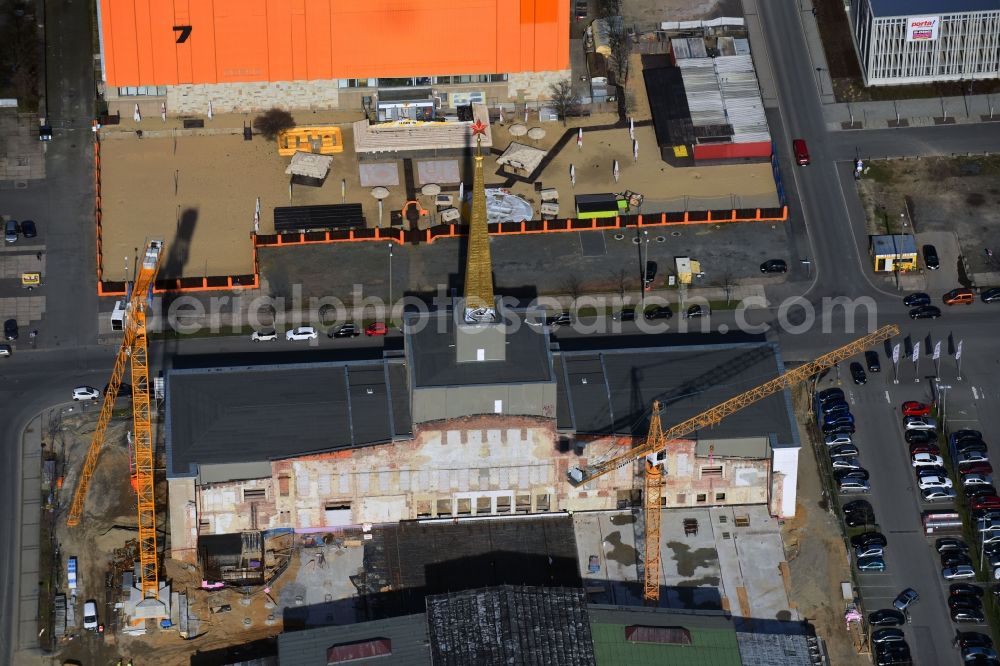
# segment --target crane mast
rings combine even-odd
[[[162,240],[150,240],[147,245],[135,281],[127,309],[127,321],[122,342],[116,357],[110,381],[105,392],[97,424],[69,510],[67,525],[77,527],[83,514],[86,497],[105,439],[106,433],[126,368],[130,368],[132,380],[134,450],[138,516],[141,587],[144,598],[158,598],[159,584],[157,570],[157,543],[155,517],[156,511],[154,488],[154,448],[150,411],[147,330],[146,322],[148,305],[147,300],[159,268],[163,247]]]

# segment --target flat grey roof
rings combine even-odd
[[[428,666],[432,663],[429,645],[426,616],[422,613],[355,624],[331,626],[281,633],[278,637],[278,650],[280,665],[285,666],[313,666],[327,664],[327,649],[333,646],[367,641],[384,637],[391,641],[391,654],[383,658],[371,658],[361,663],[384,663],[405,666]]]
[[[1000,10],[1000,0],[869,0],[875,17],[912,16],[951,14],[965,12]]]
[[[571,430],[581,434],[618,434],[643,436],[648,428],[649,412],[654,399],[659,399],[664,409],[662,416],[665,427],[682,421],[777,376],[782,370],[775,344],[767,342],[747,342],[731,345],[720,344],[558,353],[565,373],[559,378],[572,411]],[[698,433],[700,438],[727,439],[774,435],[778,445],[797,441],[792,429],[792,414],[785,392],[779,392],[730,416],[706,432]],[[559,415],[560,428],[571,420]]]
[[[169,370],[166,379],[166,440],[168,476],[196,475],[199,465],[221,465],[278,459],[385,442],[412,430],[408,410],[397,410],[398,401],[391,398],[390,374],[399,380],[399,371],[387,372],[388,360],[180,369]]]
[[[508,310],[503,314],[514,319],[514,324],[507,328],[506,360],[457,362],[455,312],[444,311],[407,317],[405,330],[407,354],[415,388],[547,382],[552,380],[547,327],[526,324],[521,313],[516,314]]]

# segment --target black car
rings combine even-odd
[[[772,259],[761,264],[760,269],[762,273],[778,273],[782,274],[787,272],[787,265],[784,260],[776,259]]]
[[[4,322],[4,333],[5,339],[9,341],[18,339],[19,333],[16,319],[9,319]]]
[[[973,498],[982,496],[997,495],[997,490],[992,484],[976,484],[978,485],[963,486],[964,493],[967,498]]]
[[[936,270],[940,267],[939,258],[935,247],[929,244],[925,244],[922,249],[924,258],[925,264],[929,270]]]
[[[850,365],[850,372],[853,380],[856,385],[864,385],[867,381],[867,377],[864,369],[860,363],[856,362],[852,362]]]
[[[928,293],[918,292],[909,295],[904,298],[904,305],[911,307],[925,306],[931,304],[931,299]]]
[[[820,404],[824,404],[828,402],[836,400],[841,401],[845,401],[845,392],[840,388],[830,388],[817,393],[816,397]]]
[[[962,429],[952,433],[951,440],[956,442],[969,439],[973,439],[982,440],[983,436],[980,431],[971,429]]]
[[[866,500],[853,500],[843,505],[843,510],[845,513],[860,512],[872,512],[874,507]]]
[[[132,387],[129,383],[121,382],[119,386],[118,393],[119,397],[126,396],[131,397],[132,393]],[[102,395],[108,394],[111,385],[109,383],[105,385]]]
[[[834,472],[834,477],[838,484],[845,479],[866,480],[865,481],[869,480],[870,476],[869,472],[863,468],[857,469],[839,469]]]
[[[904,625],[906,621],[905,615],[901,612],[894,609],[880,609],[868,614],[868,623],[873,626],[884,627],[895,627]]]
[[[624,308],[612,318],[616,320],[621,321],[635,321],[635,308]]]
[[[570,316],[568,312],[562,312],[557,315],[550,317],[547,321],[548,326],[566,326],[571,324]]]
[[[37,236],[37,229],[35,223],[31,220],[25,220],[20,223],[22,235],[26,238],[33,238]]]
[[[854,424],[844,424],[846,425],[841,425],[826,427],[822,429],[824,435],[832,435],[843,434],[852,435],[856,432],[856,428]]]
[[[655,261],[646,261],[645,271],[643,277],[643,281],[644,287],[649,287],[654,280],[657,273],[658,266]]]
[[[907,664],[911,663],[911,658],[909,645],[904,641],[875,644],[875,662],[876,666],[891,666],[897,664]]]
[[[870,505],[866,507],[853,509],[849,510],[845,508],[844,512],[845,524],[849,527],[863,527],[876,524],[875,515]]]
[[[904,437],[907,444],[928,443],[933,443],[937,441],[937,435],[936,431],[930,430],[907,430]]]
[[[685,318],[693,318],[705,316],[706,312],[699,303],[694,305],[690,306],[685,313]]]
[[[942,568],[955,567],[963,565],[973,566],[972,560],[965,552],[947,551],[940,554],[940,560]]]
[[[821,413],[825,416],[837,414],[850,414],[850,405],[845,401],[830,401],[821,404],[820,409]]]
[[[984,593],[983,588],[969,583],[954,583],[949,586],[949,592],[950,596],[969,596],[982,597]]]
[[[956,452],[961,453],[972,450],[978,450],[983,452],[987,452],[987,445],[982,439],[966,439],[955,442],[954,447]]]
[[[982,610],[977,608],[958,607],[951,609],[950,613],[952,621],[958,623],[966,623],[985,624],[985,618]]]
[[[868,371],[874,373],[880,372],[881,368],[878,353],[874,351],[866,351],[864,355]]]
[[[672,316],[672,311],[669,306],[653,306],[645,311],[644,316],[647,320],[662,319],[670,319]]]
[[[975,647],[992,647],[993,643],[992,638],[985,634],[978,632],[956,632],[956,639],[957,643],[960,648]]]
[[[881,532],[867,532],[853,536],[850,540],[853,548],[865,547],[874,545],[883,547],[883,548],[887,546],[887,539]]]
[[[996,287],[987,289],[981,292],[981,300],[985,303],[991,303],[1000,301],[1000,288]]]
[[[843,444],[830,447],[828,451],[831,458],[857,456],[860,452],[859,448],[853,442],[848,444]]]
[[[948,551],[956,551],[967,552],[969,549],[966,543],[961,539],[950,537],[944,537],[936,540],[935,545],[936,550],[940,553]]]
[[[353,324],[348,323],[332,329],[328,332],[328,338],[346,338],[357,337],[360,333],[356,326]]]
[[[914,308],[909,311],[909,317],[914,320],[919,319],[935,319],[941,317],[941,312],[939,308],[935,306],[927,305]]]
[[[951,610],[960,608],[981,609],[982,607],[982,602],[979,597],[971,595],[954,595],[948,597],[948,605]]]
[[[905,636],[902,630],[892,627],[875,630],[871,635],[872,643],[878,644],[881,643],[896,642],[905,640]]]

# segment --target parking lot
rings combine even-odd
[[[915,664],[961,664],[960,651],[952,645],[956,630],[990,632],[988,625],[974,623],[953,623],[948,611],[949,583],[942,577],[942,564],[934,547],[937,538],[962,534],[925,534],[921,515],[926,511],[950,511],[955,505],[954,501],[923,502],[905,438],[901,406],[906,400],[933,404],[939,416],[944,413],[946,433],[969,427],[982,431],[987,442],[996,425],[992,409],[985,419],[981,407],[990,397],[979,365],[959,381],[956,361],[944,353],[939,381],[935,381],[933,360],[921,358],[921,367],[916,370],[904,350],[899,366],[899,384],[894,383],[891,357],[880,347],[881,373],[867,372],[867,384],[855,385],[846,366],[819,382],[818,390],[839,386],[843,389],[857,428],[854,438],[862,467],[869,472],[870,493],[840,494],[840,505],[862,498],[870,502],[874,511],[875,525],[847,529],[848,536],[875,530],[886,536],[885,571],[854,571],[864,614],[891,607],[897,594],[907,588],[914,588],[921,598],[907,610],[907,622],[903,629]],[[959,494],[963,493],[953,472],[950,478]],[[938,340],[921,340],[930,349]],[[989,579],[980,573],[981,581]]]

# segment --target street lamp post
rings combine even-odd
[[[641,304],[642,315],[644,313],[645,297],[647,274],[649,243],[649,234],[648,230],[643,230],[645,257],[642,261],[642,265]]]
[[[393,303],[392,298],[392,268],[393,246],[392,242],[388,242],[388,315],[387,319],[391,320]]]

